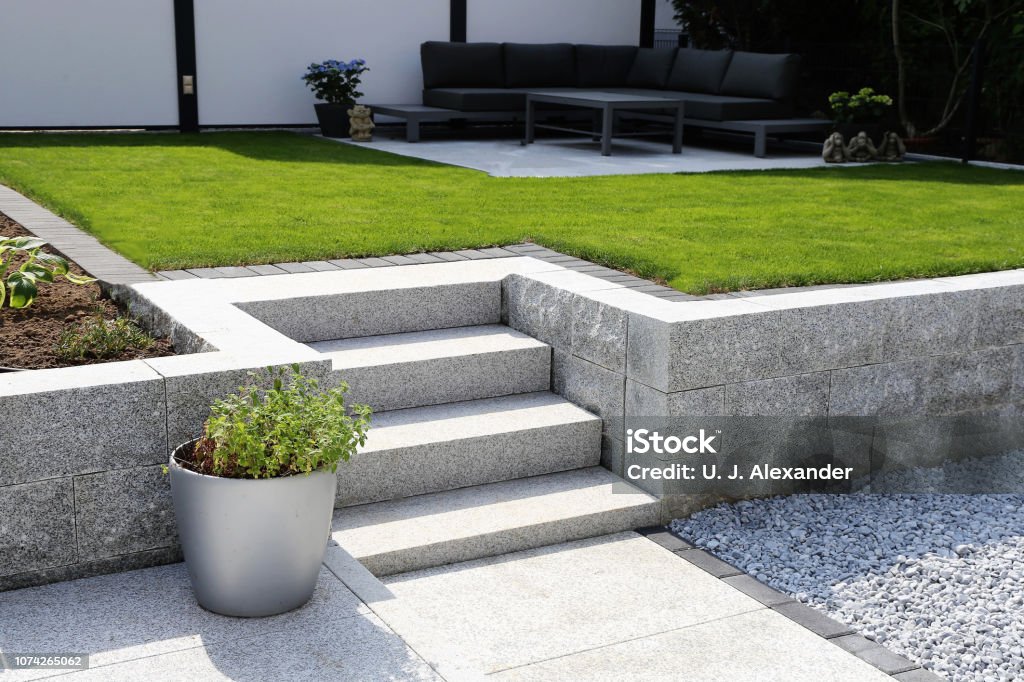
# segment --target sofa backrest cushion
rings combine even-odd
[[[736,51],[733,55],[720,88],[720,94],[773,99],[779,101],[791,101],[795,98],[799,74],[799,54],[766,54]]]
[[[461,43],[429,41],[421,44],[421,64],[423,72],[424,85],[425,89],[448,87],[484,87],[499,88],[504,86],[503,51],[499,43]]]
[[[504,43],[504,79],[505,87],[515,88],[522,87],[570,87],[575,85],[575,46],[566,43],[534,44]]]
[[[733,55],[732,50],[701,50],[681,47],[678,51],[666,84],[666,89],[695,93],[718,94],[724,77]]]
[[[652,88],[659,89],[664,88],[676,54],[677,48],[639,48],[627,78],[626,86],[633,88]]]
[[[604,87],[625,87],[630,71],[639,48],[635,46],[605,45],[582,45],[576,45],[576,85],[583,88]]]

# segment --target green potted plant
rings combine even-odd
[[[302,79],[321,102],[314,105],[322,135],[328,137],[347,137],[349,133],[348,111],[364,93],[358,91],[362,75],[369,70],[364,59],[355,59],[348,62],[333,60],[310,64]]]
[[[875,143],[879,142],[883,123],[893,103],[891,97],[877,93],[871,87],[866,87],[853,94],[845,91],[834,92],[828,97],[837,131],[848,141],[860,132],[866,132]]]
[[[322,391],[315,380],[304,377],[296,364],[290,370],[269,368],[269,382],[262,385],[251,382],[232,395],[214,402],[202,436],[175,449],[168,466],[179,534],[194,594],[205,609],[226,615],[245,617],[267,616],[295,609],[307,602],[315,588],[328,537],[335,496],[337,464],[348,459],[365,441],[372,411],[365,405],[345,406],[346,385]]]

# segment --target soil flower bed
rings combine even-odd
[[[79,285],[60,279],[54,282],[41,285],[39,297],[26,309],[0,308],[0,368],[27,369],[40,369],[174,355],[173,347],[168,339],[150,339],[136,330],[123,349],[117,344],[110,344],[94,353],[86,344],[78,343],[87,330],[112,329],[119,332],[128,327],[128,323],[115,321],[123,317],[122,312],[114,302],[104,297],[97,283]],[[0,213],[0,234],[6,237],[31,236],[30,231]],[[72,261],[69,269],[76,274],[87,274]],[[76,358],[66,351],[69,346],[74,346]],[[48,245],[44,250],[53,253],[59,253]],[[65,353],[57,352],[62,343],[65,348]]]

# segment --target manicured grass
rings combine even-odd
[[[0,135],[0,181],[41,201],[139,264],[155,269],[292,261],[490,246],[532,240],[552,248],[665,281],[681,290],[695,292],[946,275],[1024,266],[1024,173],[935,163],[812,170],[558,179],[495,179],[478,172],[424,162],[293,134],[244,132],[183,136],[174,134],[104,135]]]

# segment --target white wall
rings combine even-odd
[[[655,19],[655,26],[656,30],[677,30],[680,28],[674,19],[675,10],[672,4],[671,0],[657,0]]]
[[[556,42],[636,45],[639,39],[641,1],[637,0],[467,0],[467,39],[472,42],[486,41],[495,42]]]
[[[0,0],[0,127],[177,125],[178,120],[173,0]]]
[[[304,0],[300,3],[277,0],[199,0],[195,3],[198,72],[197,77],[200,125],[245,124],[299,124],[315,122],[313,94],[300,79],[309,63],[330,59],[366,58],[371,71],[364,75],[361,89],[368,103],[420,102],[422,86],[419,45],[426,40],[448,40],[450,23],[449,0]]]

